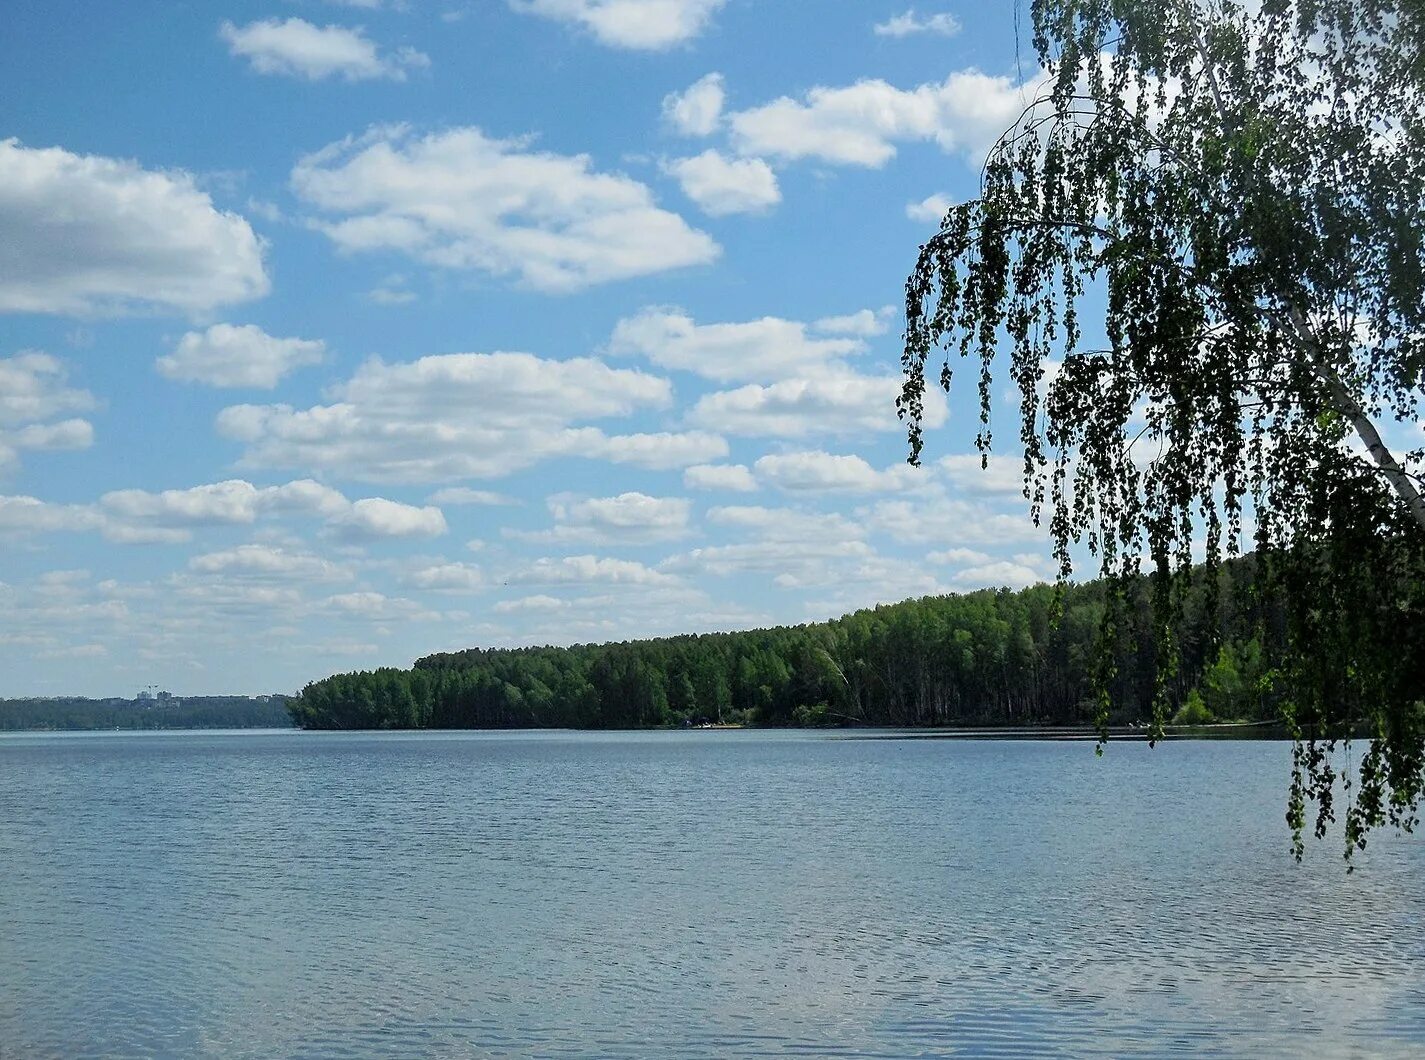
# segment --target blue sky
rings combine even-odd
[[[288,0],[106,4],[27,0],[8,5],[0,55],[0,694],[129,694],[151,682],[184,694],[291,690],[336,670],[407,664],[424,653],[481,644],[567,643],[821,619],[881,601],[1047,577],[1046,546],[1026,520],[1013,465],[979,471],[967,398],[935,406],[925,468],[909,469],[895,412],[903,277],[946,204],[973,193],[985,146],[1025,102],[1013,20],[996,5],[814,0]]]

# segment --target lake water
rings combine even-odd
[[[1425,845],[1418,837],[1380,836],[1348,877],[1334,842],[1293,863],[1283,817],[1290,747],[1272,743],[1113,744],[1102,761],[1083,743],[941,741],[754,732],[332,734],[325,733],[19,735],[0,739],[0,1057],[466,1057],[1421,1056],[1425,1046]]]

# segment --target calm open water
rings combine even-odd
[[[1334,842],[1293,863],[1282,816],[1290,748],[1272,743],[1114,744],[1101,762],[1088,744],[867,739],[800,733],[699,732],[619,734],[92,734],[0,737],[0,1056],[450,1057],[1399,1056],[1425,1056],[1425,847],[1418,837],[1382,836],[1347,877]]]

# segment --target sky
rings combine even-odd
[[[924,467],[912,468],[896,410],[904,277],[947,206],[974,194],[987,144],[1021,112],[1032,58],[1003,5],[872,0],[231,0],[212,3],[9,0],[0,60],[0,695],[130,695],[152,683],[181,695],[293,691],[332,672],[398,665],[459,647],[587,642],[820,620],[884,601],[1052,578],[1045,538],[1028,521],[1014,459],[979,470],[973,392],[931,401]],[[996,393],[1001,433],[1013,435],[1015,401]]]

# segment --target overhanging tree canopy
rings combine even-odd
[[[1371,827],[1415,823],[1425,764],[1425,508],[1420,471],[1425,337],[1425,4],[1408,0],[1031,0],[1033,40],[1046,75],[1026,88],[1026,111],[986,160],[979,198],[952,209],[920,254],[908,285],[902,414],[908,421],[912,463],[920,457],[927,363],[943,347],[940,384],[949,389],[953,354],[979,361],[980,451],[990,450],[991,387],[1007,346],[1007,371],[1018,389],[1026,492],[1034,518],[1047,517],[1064,577],[1076,542],[1088,545],[1109,577],[1126,577],[1147,563],[1158,573],[1160,625],[1172,626],[1174,586],[1204,539],[1209,566],[1251,542],[1272,570],[1272,588],[1287,601],[1287,650],[1277,662],[1277,689],[1298,739],[1289,814],[1298,853],[1310,803],[1319,837],[1334,817],[1336,784],[1346,785],[1346,853],[1364,845]],[[1085,344],[1079,315],[1090,289],[1106,297],[1103,349]],[[1348,776],[1338,774],[1336,745],[1365,729],[1373,738]],[[1161,658],[1161,681],[1173,672],[1170,650]]]

